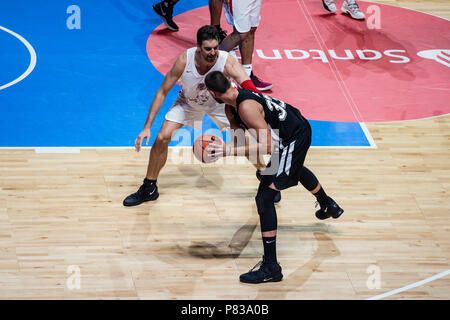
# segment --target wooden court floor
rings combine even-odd
[[[430,119],[388,123],[367,123],[368,128],[377,145],[377,149],[311,149],[305,164],[315,172],[327,191],[346,211],[340,219],[320,221],[315,218],[315,199],[301,187],[285,190],[277,209],[279,228],[277,240],[279,261],[283,268],[283,282],[258,285],[241,284],[237,278],[258,262],[262,254],[258,216],[254,202],[257,185],[254,168],[244,161],[210,165],[177,163],[180,155],[191,156],[190,150],[171,150],[168,161],[159,178],[160,197],[158,201],[131,208],[122,207],[122,199],[140,186],[147,164],[148,148],[138,154],[132,150],[100,149],[83,149],[78,154],[44,154],[29,150],[0,149],[0,299],[354,299],[366,299],[419,282],[450,269],[450,115]],[[386,297],[386,299],[450,299],[450,275]],[[377,1],[410,8],[450,19],[450,1],[409,1]]]

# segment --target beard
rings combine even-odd
[[[224,104],[225,102],[223,100],[213,97],[216,102],[220,104]]]
[[[214,54],[216,55],[204,55],[205,62],[206,61],[210,63],[214,62],[217,59],[218,55],[219,54]]]

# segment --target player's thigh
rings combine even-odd
[[[203,108],[198,107],[198,108],[193,107],[187,104],[174,104],[171,108],[167,113],[164,120],[167,120],[197,129],[201,128],[201,123],[205,113]]]

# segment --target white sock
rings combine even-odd
[[[252,71],[252,64],[245,64],[247,65],[242,65],[242,66],[248,75],[249,77]]]

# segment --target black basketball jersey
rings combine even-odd
[[[242,122],[238,115],[239,111],[239,106],[242,101],[250,99],[256,101],[262,105],[264,110],[264,118],[272,132],[272,137],[279,140],[284,145],[294,139],[303,134],[310,128],[307,120],[301,115],[300,111],[289,104],[269,96],[244,89],[238,89],[239,94],[236,100],[237,108],[237,116],[235,113],[236,120]]]

